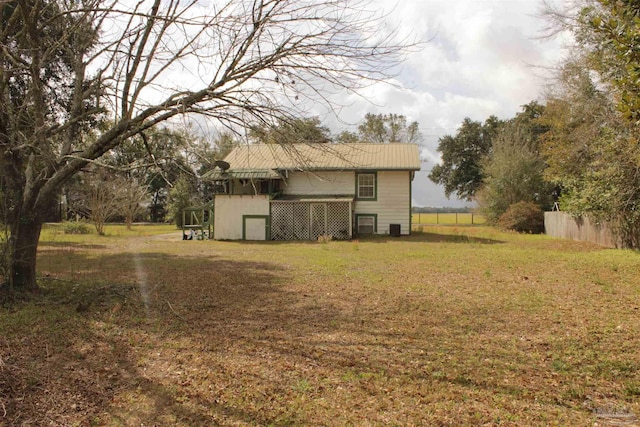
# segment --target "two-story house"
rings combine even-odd
[[[415,172],[421,167],[418,145],[397,143],[387,144],[356,143],[352,144],[303,144],[281,145],[256,144],[237,147],[213,170],[203,177],[215,183],[213,238],[220,240],[315,240],[319,238],[350,239],[355,235],[374,234],[406,235],[411,233],[411,187]]]

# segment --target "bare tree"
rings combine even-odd
[[[84,198],[86,202],[86,215],[92,221],[99,235],[104,235],[104,225],[117,216],[123,216],[129,231],[134,220],[144,209],[142,204],[148,196],[146,188],[139,184],[135,179],[112,175],[105,169],[90,174],[90,178],[84,182]]]
[[[11,253],[8,282],[13,288],[36,289],[36,252],[45,208],[56,196],[63,184],[89,163],[95,161],[124,140],[182,114],[200,114],[231,127],[304,113],[314,101],[330,105],[328,92],[344,90],[355,92],[373,82],[387,79],[411,46],[404,40],[398,40],[393,32],[385,33],[384,17],[368,8],[364,0],[222,0],[203,3],[195,0],[143,0],[136,2],[113,0],[10,0],[0,5],[0,174],[4,175],[3,202],[8,204]]]
[[[106,171],[101,170],[96,173],[91,173],[90,178],[85,181],[85,199],[87,203],[86,207],[87,211],[86,214],[95,227],[98,235],[104,235],[104,228],[106,223],[121,212],[122,204],[122,193],[121,178],[113,179],[107,175]]]
[[[78,208],[78,213],[88,218],[93,223],[98,234],[104,235],[104,228],[107,223],[117,217],[124,218],[127,229],[131,230],[132,224],[136,217],[144,211],[143,203],[148,199],[148,192],[146,187],[139,184],[135,178],[121,176],[106,168],[94,168],[82,174],[84,178],[80,191],[83,202]]]
[[[134,222],[137,216],[144,212],[145,209],[144,202],[148,200],[149,196],[147,188],[137,182],[136,178],[121,178],[119,188],[119,209],[124,217],[127,230],[131,230],[133,222]]]

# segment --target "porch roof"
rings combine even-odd
[[[226,171],[215,169],[205,173],[201,178],[214,181],[225,181],[231,179],[282,179],[282,176],[276,171],[270,169],[238,170],[228,170]]]
[[[271,200],[271,202],[337,202],[350,202],[354,201],[355,197],[354,195],[336,195],[332,194],[330,195],[282,195],[275,199]]]

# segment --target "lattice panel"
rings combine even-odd
[[[299,240],[309,240],[309,223],[310,225],[309,216],[309,203],[294,203],[293,212],[294,210],[293,225],[293,229],[294,239]]]
[[[326,235],[326,203],[311,203],[311,240],[317,240],[318,237]]]
[[[273,202],[271,206],[271,239],[276,240],[316,240],[321,236],[329,235],[334,239],[341,240],[350,238],[349,227],[351,220],[351,214],[348,203],[339,202],[317,203],[295,202]]]
[[[294,220],[295,203],[279,203],[271,203],[271,238],[274,240],[295,240],[294,227],[293,228]]]
[[[351,220],[351,213],[349,207],[349,203],[332,202],[327,204],[327,234],[333,237],[333,239],[340,240],[350,239],[349,231]]]

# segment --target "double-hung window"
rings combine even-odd
[[[359,235],[374,234],[376,231],[376,225],[377,219],[375,215],[359,214],[356,217],[356,222],[357,232]]]
[[[357,173],[356,177],[357,181],[357,199],[366,200],[366,199],[375,200],[377,195],[376,186],[376,173]]]

